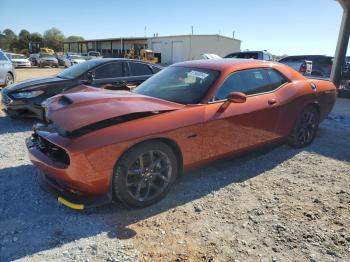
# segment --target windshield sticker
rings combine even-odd
[[[204,78],[208,77],[209,74],[197,71],[192,70],[192,72],[191,70],[188,74],[188,76],[192,76],[202,79],[206,79]]]

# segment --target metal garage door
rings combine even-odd
[[[179,62],[184,61],[184,42],[182,41],[175,41],[173,42],[172,55],[172,63],[176,63]]]
[[[162,50],[162,43],[160,42],[153,42],[152,45],[152,50],[156,52],[160,52],[161,54]]]

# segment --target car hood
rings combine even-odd
[[[11,59],[12,62],[29,62],[29,60],[24,58],[22,59]]]
[[[9,92],[21,91],[28,90],[32,90],[43,85],[51,84],[56,83],[62,81],[66,81],[66,79],[60,78],[56,76],[50,76],[52,77],[47,77],[37,78],[26,80],[13,84],[6,88]]]
[[[40,59],[48,61],[57,61],[57,59],[56,58],[48,57],[43,57]]]
[[[70,93],[66,93],[55,96],[47,100],[43,105],[45,107],[47,120],[51,121],[65,131],[70,132],[98,123],[109,121],[109,123],[119,123],[166,111],[171,111],[183,108],[185,105],[175,103],[152,97],[137,94],[127,91],[113,91],[90,87],[86,87],[83,91]]]

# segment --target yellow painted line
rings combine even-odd
[[[68,207],[73,209],[82,210],[84,209],[84,205],[82,204],[75,204],[68,201],[61,197],[58,197],[58,202],[59,202]]]

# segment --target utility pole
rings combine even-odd
[[[341,25],[339,33],[337,45],[332,68],[331,75],[331,80],[336,86],[338,89],[341,82],[342,71],[343,69],[343,65],[345,61],[346,54],[349,41],[350,31],[350,0],[338,0],[343,9],[343,13]]]

